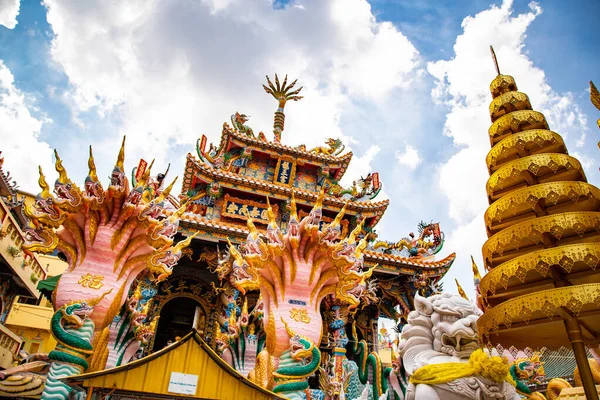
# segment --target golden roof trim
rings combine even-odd
[[[376,262],[382,261],[400,263],[411,266],[432,268],[449,268],[456,258],[456,253],[452,253],[443,259],[438,261],[428,261],[420,259],[416,257],[404,257],[396,255],[383,253],[370,250],[364,250],[363,253],[365,257],[365,260]]]
[[[502,116],[492,123],[488,131],[491,145],[498,141],[498,137],[526,130],[528,129],[522,129],[524,125],[530,129],[550,129],[544,115],[541,112],[533,110],[521,110],[517,111],[514,111]]]
[[[496,167],[501,156],[508,150],[515,149],[524,150],[528,148],[542,150],[547,147],[546,143],[550,143],[550,145],[561,145],[566,154],[566,149],[562,136],[553,131],[544,129],[533,129],[524,131],[508,136],[496,144],[488,153],[486,157],[486,163],[488,167],[488,172],[492,175],[492,167]],[[551,152],[556,154],[556,151]]]
[[[506,188],[504,183],[511,180],[516,181],[516,179],[521,177],[522,172],[527,171],[537,177],[539,172],[542,167],[546,167],[552,170],[554,174],[562,167],[568,170],[575,168],[580,172],[580,180],[582,177],[585,182],[585,174],[579,160],[566,154],[554,153],[545,153],[541,154],[535,154],[511,161],[505,164],[492,174],[486,183],[486,192],[491,198],[497,190],[502,190]]]
[[[520,256],[501,264],[487,273],[481,280],[479,287],[480,293],[485,300],[490,294],[495,295],[500,284],[506,291],[509,287],[509,279],[516,276],[523,285],[527,276],[535,271],[542,278],[546,278],[551,273],[551,266],[558,266],[568,274],[570,274],[575,263],[581,262],[588,266],[591,270],[595,270],[600,263],[600,243],[580,243],[582,244],[567,245],[535,251]]]
[[[482,246],[482,254],[487,265],[494,259],[494,254],[499,254],[500,258],[505,251],[509,251],[530,246],[541,242],[543,233],[548,233],[558,240],[562,238],[565,230],[571,230],[580,235],[584,234],[588,229],[593,229],[600,233],[600,212],[592,211],[586,212],[569,212],[545,216],[521,222],[506,228],[489,238]],[[530,240],[532,243],[528,245],[524,245],[523,240]]]
[[[538,323],[532,323],[533,314],[536,313],[536,322],[545,323],[557,316],[557,310],[564,308],[577,317],[584,306],[600,304],[600,283],[592,283],[544,290],[531,293],[508,300],[488,310],[478,319],[477,323],[479,338],[482,343],[491,344],[491,339],[495,338],[502,326],[510,329],[513,324],[522,323],[527,324],[529,330],[539,330]],[[596,312],[600,315],[600,310],[596,308]],[[540,347],[546,343],[538,343]]]
[[[502,223],[502,214],[508,211],[513,211],[513,218],[520,206],[530,211],[535,211],[535,207],[540,199],[546,199],[546,207],[550,204],[556,205],[561,197],[568,197],[575,203],[579,201],[581,197],[593,197],[600,201],[600,189],[586,182],[574,181],[566,181],[562,182],[548,182],[518,189],[508,193],[492,203],[485,212],[484,217],[486,228],[491,229],[495,222]],[[510,215],[507,219],[511,219]]]
[[[188,153],[187,160],[195,166],[198,170],[206,172],[213,178],[229,179],[249,188],[259,187],[263,189],[291,196],[292,189],[297,199],[310,201],[316,201],[319,193],[286,186],[276,183],[254,178],[249,178],[227,171],[216,169],[198,160]],[[389,203],[389,199],[376,202],[358,202],[348,201],[349,210],[363,212],[366,210],[370,210],[382,213],[376,216],[378,222]],[[329,205],[342,208],[347,201],[331,196],[325,196],[324,202]],[[190,189],[191,179],[188,175],[194,172],[189,171],[186,164],[186,178],[182,187],[182,194]]]

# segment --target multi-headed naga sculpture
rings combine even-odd
[[[52,252],[57,249],[66,256],[69,266],[61,277],[53,294],[53,301],[56,313],[52,320],[52,332],[59,344],[56,350],[49,353],[54,365],[50,372],[43,398],[67,397],[70,389],[55,379],[60,377],[86,370],[89,364],[104,368],[108,356],[107,345],[108,332],[103,332],[113,320],[125,301],[132,283],[140,272],[148,270],[157,281],[169,276],[192,237],[173,245],[173,237],[177,230],[179,210],[166,217],[167,199],[173,183],[159,193],[145,185],[150,175],[149,168],[135,187],[130,191],[124,168],[124,138],[108,189],[104,190],[97,176],[94,160],[90,146],[89,171],[83,191],[71,181],[57,153],[55,166],[59,176],[55,183],[53,196],[40,167],[39,183],[42,189],[33,206],[27,206],[25,212],[35,226],[26,230],[28,242],[22,246],[26,252]],[[59,364],[70,368],[60,368]]]
[[[266,337],[266,348],[269,354],[275,358],[275,363],[285,359],[274,372],[275,380],[274,390],[290,396],[289,392],[307,389],[306,379],[319,367],[314,357],[320,357],[319,346],[323,323],[319,305],[328,294],[335,294],[337,298],[348,303],[350,308],[356,308],[367,288],[367,280],[371,275],[372,269],[364,270],[362,252],[366,246],[365,240],[355,244],[359,229],[355,229],[348,237],[342,240],[340,223],[345,211],[345,206],[330,225],[320,229],[324,193],[321,192],[312,210],[302,221],[298,220],[295,200],[292,195],[289,223],[285,235],[280,231],[270,204],[268,210],[269,224],[267,228],[266,237],[262,237],[254,226],[252,219],[248,220],[249,233],[242,254],[234,246],[230,247],[232,263],[231,283],[243,293],[248,290],[259,290],[263,299]],[[306,366],[315,366],[310,372]]]

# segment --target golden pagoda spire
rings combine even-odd
[[[486,162],[490,176],[486,184],[486,190],[489,206],[484,215],[488,239],[481,248],[486,276],[480,277],[473,262],[474,281],[480,280],[478,290],[485,313],[477,322],[481,343],[491,346],[498,344],[523,348],[528,346],[557,348],[571,343],[583,381],[587,398],[598,400],[584,346],[593,345],[600,332],[596,327],[591,334],[582,333],[581,327],[593,318],[600,320],[600,306],[584,296],[598,284],[600,270],[595,262],[588,261],[600,259],[600,189],[588,183],[580,161],[568,153],[563,139],[558,133],[551,131],[544,115],[534,110],[527,95],[518,91],[514,77],[500,74],[496,56],[491,51],[498,74],[490,84],[492,99],[489,109],[492,124],[488,130],[491,147]],[[560,328],[556,320],[564,319],[563,331],[547,335],[548,331]],[[512,328],[521,324],[517,335]],[[578,279],[584,273],[586,280]],[[579,318],[586,318],[580,325]]]
[[[458,292],[460,296],[467,300],[469,300],[468,296],[467,295],[460,284],[458,280],[455,277],[455,284],[456,282]]]

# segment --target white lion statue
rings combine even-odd
[[[421,399],[434,400],[441,399],[448,400],[461,399],[494,400],[519,399],[514,386],[508,380],[508,363],[497,357],[490,357],[479,349],[476,321],[482,313],[473,303],[457,295],[445,293],[425,298],[415,294],[415,310],[408,315],[408,323],[403,327],[399,349],[405,369],[413,381],[417,381],[424,376],[423,371],[428,370],[428,383],[410,383],[406,391],[406,400]],[[443,376],[451,376],[450,372],[463,376],[443,382]],[[454,363],[464,363],[463,369]],[[431,367],[418,370],[426,365]]]

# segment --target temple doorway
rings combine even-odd
[[[194,328],[202,332],[205,324],[205,313],[199,302],[192,298],[186,297],[175,297],[167,302],[162,308],[160,312],[160,317],[152,351],[157,351],[165,347],[170,341],[174,342],[177,337],[183,337]]]

